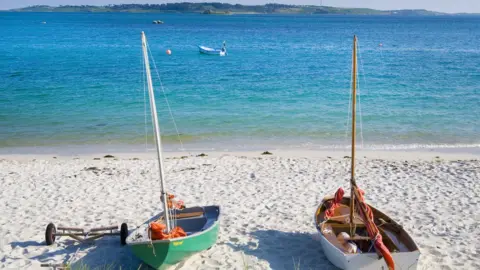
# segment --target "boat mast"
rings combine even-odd
[[[353,44],[352,65],[352,132],[351,130],[352,135],[351,156],[351,165],[350,194],[350,233],[352,238],[355,234],[354,221],[354,207],[355,195],[354,188],[356,187],[355,174],[355,153],[356,131],[356,96],[357,62],[357,38],[354,34]]]
[[[164,208],[164,218],[166,223],[167,231],[168,232],[172,231],[171,230],[167,200],[167,195],[165,191],[164,170],[162,154],[160,132],[157,113],[155,100],[150,68],[147,47],[147,43],[146,36],[142,30],[142,47],[146,72],[150,105],[154,130],[155,140],[158,160],[159,168],[160,179],[161,189],[161,197]]]

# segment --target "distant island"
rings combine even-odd
[[[261,5],[248,5],[221,3],[214,2],[198,3],[192,3],[184,2],[182,3],[150,4],[125,4],[98,6],[86,5],[77,6],[69,5],[55,6],[39,5],[9,10],[13,12],[120,12],[143,13],[195,13],[215,15],[246,14],[314,14],[353,15],[382,15],[405,16],[423,16],[446,15],[448,13],[443,13],[425,10],[379,10],[364,8],[341,8],[326,6],[300,5],[271,4]]]

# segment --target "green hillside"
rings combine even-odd
[[[363,8],[342,8],[323,6],[301,5],[268,4],[264,5],[247,5],[220,3],[216,2],[194,3],[182,2],[184,3],[150,4],[125,4],[101,6],[93,6],[89,5],[75,6],[67,5],[55,7],[43,5],[39,5],[16,9],[9,11],[20,12],[132,12],[143,13],[147,12],[164,13],[191,13],[214,14],[329,14],[352,15],[389,15],[410,16],[441,15],[444,13],[435,12],[424,10],[401,10],[385,11]]]

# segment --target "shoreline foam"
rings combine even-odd
[[[105,154],[112,153],[120,153],[130,155],[138,155],[147,154],[154,151],[154,145],[113,145],[81,145],[59,146],[19,147],[0,148],[0,156],[31,155],[79,156]],[[237,153],[255,153],[261,151],[272,150],[278,152],[300,153],[303,152],[313,154],[317,152],[320,153],[333,152],[331,153],[343,152],[347,153],[351,151],[349,146],[339,145],[326,145],[322,146],[318,145],[311,145],[295,146],[267,144],[263,146],[257,146],[253,145],[242,147],[237,146],[229,147],[225,147],[219,146],[211,147],[195,145],[184,145],[184,148],[167,145],[162,148],[166,154],[185,153],[183,154],[207,152],[214,153],[229,153],[233,155]],[[410,152],[425,153],[451,154],[480,156],[480,144],[431,145],[426,145],[412,144],[410,145],[371,145],[357,147],[357,151],[368,153],[383,152],[382,156],[397,155],[400,153],[412,153]]]
[[[318,159],[322,160],[329,159],[342,159],[349,158],[351,153],[349,150],[324,151],[302,150],[289,150],[267,149],[273,155],[262,155],[263,151],[205,151],[163,152],[164,159],[191,158],[198,157],[198,155],[204,154],[208,157],[217,158],[228,157],[241,157],[256,158],[265,157]],[[466,160],[475,160],[480,159],[480,153],[476,152],[472,153],[465,152],[431,151],[360,151],[356,150],[357,160],[378,159],[389,161],[443,161]],[[95,159],[106,160],[130,160],[134,159],[151,160],[157,158],[155,151],[147,151],[145,152],[104,152],[84,154],[69,155],[47,154],[0,154],[0,159],[24,161],[33,160],[65,160],[78,159],[91,160]],[[107,155],[111,155],[111,158],[103,158]]]

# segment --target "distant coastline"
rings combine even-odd
[[[78,6],[70,5],[55,6],[39,5],[9,10],[11,12],[76,12],[93,13],[116,12],[139,13],[193,13],[211,15],[253,14],[301,14],[324,15],[373,15],[396,16],[427,16],[450,15],[479,15],[475,14],[460,13],[454,14],[430,11],[421,9],[411,10],[407,9],[399,10],[379,10],[364,8],[341,8],[326,6],[302,5],[269,4],[263,5],[247,5],[220,3],[185,3],[149,4],[126,4],[99,6],[87,5],[82,5]]]

